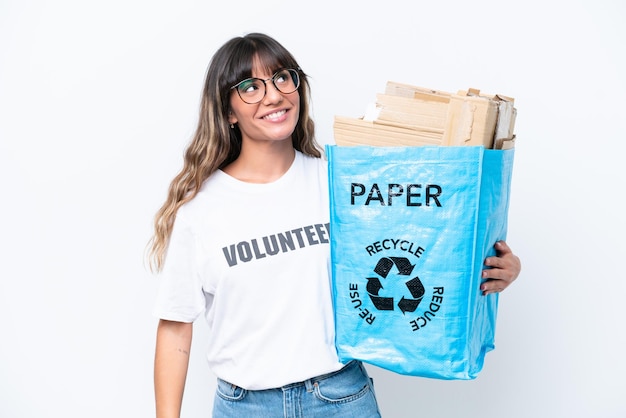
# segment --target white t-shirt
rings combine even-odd
[[[161,277],[155,309],[156,317],[173,321],[192,322],[203,312],[209,325],[209,347],[207,355],[210,368],[219,377],[244,388],[256,390],[278,387],[341,369],[334,345],[334,323],[330,285],[329,217],[327,171],[327,161],[297,153],[289,170],[277,181],[267,184],[245,183],[218,171],[208,178],[197,196],[178,211]]]

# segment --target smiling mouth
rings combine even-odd
[[[275,120],[280,118],[288,111],[284,110],[279,110],[281,111],[274,112],[263,117],[263,119],[268,120]]]

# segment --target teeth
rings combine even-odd
[[[286,111],[284,110],[280,110],[282,111],[275,112],[265,116],[264,115],[264,119],[275,119],[280,117],[286,113]]]

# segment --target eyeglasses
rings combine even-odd
[[[297,69],[281,69],[275,73],[272,77],[267,79],[253,78],[249,78],[242,81],[231,87],[231,89],[237,89],[238,94],[242,101],[249,104],[254,104],[259,103],[265,97],[266,91],[266,85],[267,81],[271,80],[276,89],[283,94],[287,94],[295,92],[298,88],[300,83],[299,75]]]

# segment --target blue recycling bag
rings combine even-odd
[[[483,367],[485,353],[493,349],[498,302],[497,294],[483,296],[479,290],[484,259],[496,253],[492,245],[506,237],[508,209],[514,150],[487,150],[480,146],[450,147],[348,147],[327,145],[330,190],[332,285],[336,332],[336,347],[341,361],[357,359],[401,374],[443,379],[474,379]]]

